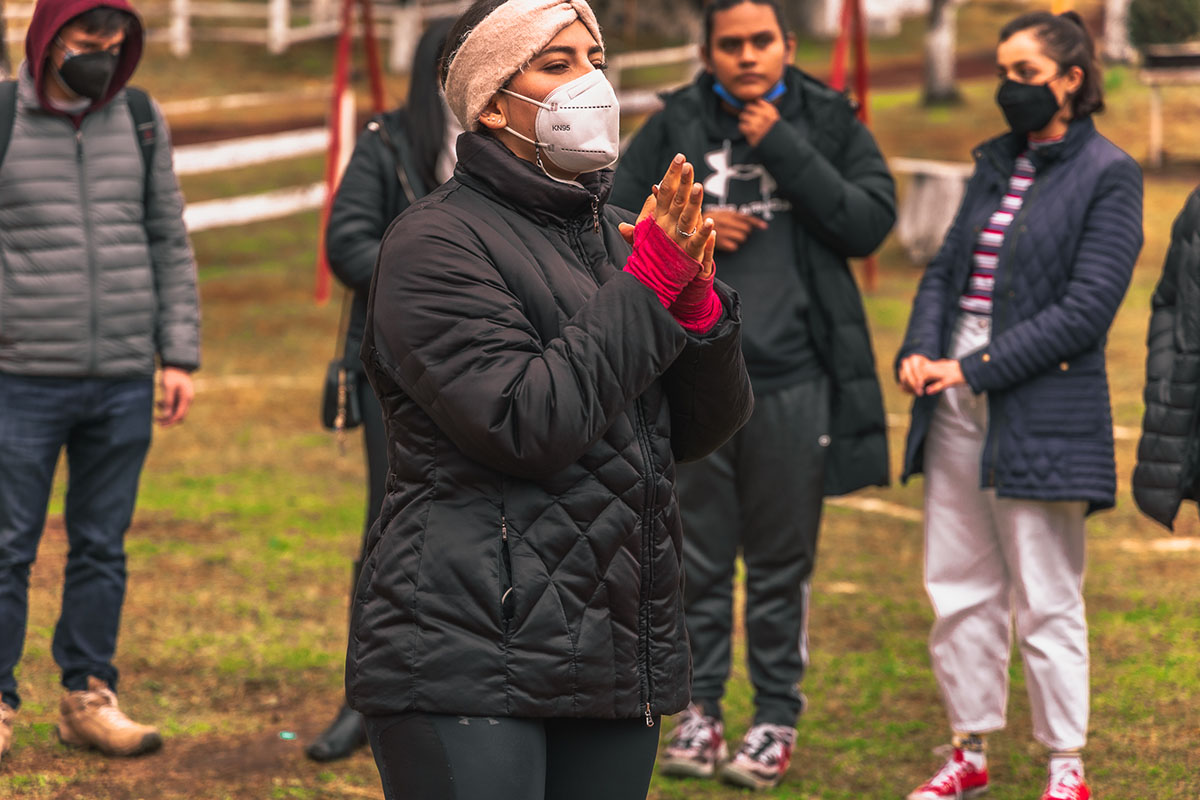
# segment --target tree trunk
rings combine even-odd
[[[1132,59],[1133,51],[1128,36],[1128,10],[1131,0],[1106,0],[1105,6],[1104,45],[1104,57],[1111,62],[1129,63]]]
[[[12,74],[11,63],[9,57],[6,38],[7,30],[4,0],[0,0],[0,79],[8,79]]]
[[[955,82],[956,64],[956,27],[957,5],[955,0],[931,0],[927,31],[924,38],[925,78],[923,101],[925,105],[946,105],[960,103],[962,99]]]

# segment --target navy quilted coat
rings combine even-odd
[[[1149,325],[1143,430],[1132,480],[1133,496],[1140,510],[1171,529],[1182,499],[1200,499],[1200,366],[1200,189],[1192,193],[1173,226],[1170,248],[1152,302],[1153,311]]]
[[[579,186],[553,181],[488,136],[468,132],[458,139],[456,177],[403,213],[386,234],[375,274],[363,350],[364,366],[385,410],[390,462],[387,492],[356,591],[346,670],[350,705],[369,715],[413,711],[520,717],[643,718],[680,711],[689,700],[690,665],[681,595],[681,523],[674,492],[675,460],[700,458],[719,446],[747,420],[754,404],[741,350],[736,295],[721,287],[725,316],[705,337],[688,336],[649,290],[622,269],[631,251],[616,229],[630,214],[605,205],[612,172],[585,173]]]
[[[1097,132],[1091,119],[1073,121],[1064,140],[1031,154],[1038,174],[1007,234],[996,270],[991,341],[986,348],[960,360],[965,379],[975,393],[988,393],[989,424],[980,473],[981,487],[995,489],[998,496],[1048,501],[1084,500],[1092,511],[1113,506],[1116,486],[1111,414],[1104,351],[1108,330],[1125,293],[1142,243],[1142,176],[1137,163]],[[971,267],[971,251],[981,227],[999,206],[1025,138],[1010,133],[985,143],[974,152],[977,165],[956,218],[939,253],[927,267],[916,296],[905,340],[895,363],[916,352],[934,360],[945,355]],[[924,442],[938,397],[921,397],[914,401],[902,480],[922,470]]]

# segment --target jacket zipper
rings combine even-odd
[[[652,663],[650,641],[650,630],[652,625],[650,596],[654,585],[653,563],[654,558],[650,515],[654,507],[655,493],[649,437],[641,398],[635,401],[635,421],[639,445],[643,455],[644,464],[643,477],[646,483],[645,503],[640,522],[642,531],[641,543],[643,571],[642,594],[640,599],[641,635],[644,658],[643,684],[645,721],[647,727],[654,727],[652,710],[653,688],[651,679]]]
[[[89,320],[89,349],[88,374],[96,374],[98,363],[98,285],[97,274],[93,244],[93,235],[86,181],[85,177],[86,165],[84,159],[81,122],[75,133],[78,174],[85,235],[85,248],[87,255],[88,274],[90,297]]]
[[[655,501],[655,487],[648,430],[641,400],[637,399],[635,403],[635,427],[644,463],[643,478],[646,484],[646,502],[640,521],[642,531],[641,542],[641,560],[643,567],[642,591],[639,606],[641,648],[644,654],[642,684],[643,699],[641,705],[647,727],[654,727],[652,707],[653,693],[650,675],[651,671],[650,636],[651,619],[649,598],[653,585],[653,556],[651,538],[651,514]],[[579,242],[580,229],[571,227],[569,240],[575,253],[587,267],[597,285],[601,283]],[[599,198],[592,196],[593,231],[599,234]]]
[[[510,631],[511,616],[508,612],[506,605],[513,592],[513,582],[506,516],[502,510],[501,523],[501,552],[502,568],[501,580],[505,582],[500,600],[501,614],[504,630],[504,638],[506,642]]]
[[[1011,255],[1021,231],[1019,224],[1027,215],[1028,210],[1044,184],[1036,180],[1041,175],[1035,174],[1035,180],[1022,202],[1021,208],[1010,224],[1008,230],[1012,237],[1006,236],[1001,255]],[[989,395],[989,414],[988,437],[991,450],[991,461],[987,474],[987,485],[996,489],[996,470],[998,462],[998,447],[994,434],[998,426],[991,423],[997,416],[993,414]],[[1006,269],[1003,274],[1004,282],[1001,292],[993,292],[993,311],[990,335],[989,339],[993,338],[1001,326],[997,324],[998,320],[996,300],[1007,297],[1012,278],[1012,269]],[[997,266],[1005,259],[998,259]],[[1008,191],[1003,186],[1000,191]],[[1005,311],[1009,310],[1006,303]]]

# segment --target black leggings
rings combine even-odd
[[[544,720],[407,713],[398,715],[366,718],[366,727],[381,778],[386,800],[645,800],[657,751],[659,725],[647,727],[644,720],[549,719]]]

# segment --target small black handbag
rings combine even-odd
[[[363,379],[361,365],[357,363],[350,365],[344,355],[348,326],[348,312],[352,293],[346,291],[343,303],[337,356],[328,363],[324,381],[321,406],[321,422],[326,429],[340,433],[358,427],[363,422],[358,392],[358,382]]]

